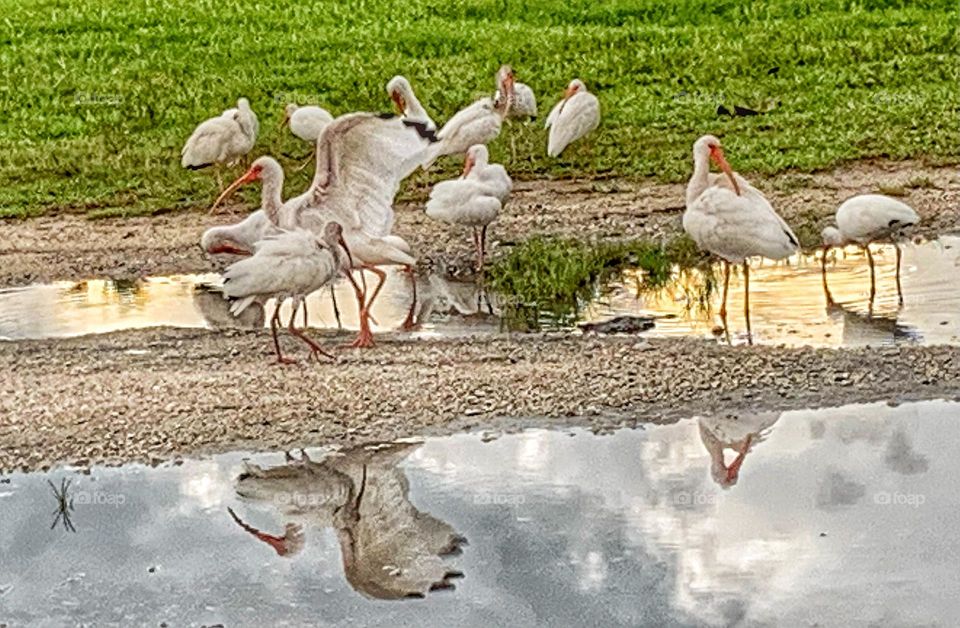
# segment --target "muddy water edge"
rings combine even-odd
[[[702,410],[821,407],[853,402],[954,398],[960,395],[960,359],[950,346],[885,346],[843,350],[808,348],[718,346],[714,341],[541,333],[405,340],[386,332],[375,350],[361,353],[337,348],[337,363],[273,367],[265,335],[261,331],[154,328],[66,338],[0,342],[0,470],[39,469],[66,461],[82,464],[135,460],[160,462],[185,454],[243,447],[270,448],[321,442],[350,443],[472,428],[515,417],[574,423],[597,429],[692,414]],[[7,286],[53,279],[211,271],[210,263],[197,253],[196,238],[206,225],[231,219],[180,214],[149,220],[93,222],[75,218],[42,219],[5,226],[3,283]],[[682,186],[627,186],[598,193],[598,183],[564,184],[540,189],[524,184],[499,228],[500,247],[537,233],[615,238],[629,232],[640,237],[671,237],[678,232]],[[880,163],[771,183],[771,194],[789,219],[811,212],[818,227],[841,199],[858,192],[876,191],[877,180],[901,186],[923,216],[928,234],[957,229],[960,182],[954,169]],[[469,250],[467,239],[428,223],[413,206],[399,211],[399,226],[431,243],[425,261],[456,260]],[[321,331],[321,340],[337,345],[345,337]],[[929,184],[909,188],[919,171]],[[863,277],[850,259],[851,282]]]

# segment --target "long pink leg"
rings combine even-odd
[[[333,355],[326,351],[317,343],[303,332],[305,331],[296,328],[294,323],[297,307],[301,304],[298,301],[294,306],[294,312],[292,313],[289,321],[288,330],[290,334],[300,339],[307,344],[311,351],[311,355],[319,361],[319,355],[323,355],[332,359],[336,359]],[[303,305],[306,305],[304,301]]]
[[[748,344],[753,344],[750,321],[749,300],[749,264],[746,260],[743,262],[744,278],[744,287],[745,291],[744,300],[744,307]]]
[[[360,331],[357,337],[351,346],[357,348],[368,348],[374,346],[373,335],[370,326],[370,321],[369,312],[385,281],[386,277],[386,273],[377,267],[371,266],[363,266],[364,269],[369,270],[379,277],[379,281],[368,301],[363,302],[362,295],[358,294],[361,303],[360,318]]]
[[[411,331],[419,327],[415,320],[414,314],[417,301],[417,290],[415,269],[411,266],[406,266],[405,271],[410,275],[412,294],[412,300],[406,317],[401,326],[401,329],[405,331]]]
[[[275,309],[270,321],[271,330],[278,364],[295,364],[297,360],[283,356],[280,347],[277,331],[281,323],[279,318],[280,314],[280,303],[279,300],[275,305]]]

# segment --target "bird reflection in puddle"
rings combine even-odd
[[[302,450],[300,459],[288,454],[286,464],[268,469],[248,463],[236,481],[236,493],[249,501],[272,503],[283,516],[302,519],[313,528],[333,527],[341,547],[345,575],[352,587],[365,596],[378,599],[421,598],[430,591],[455,588],[451,580],[463,576],[462,572],[452,568],[447,558],[461,553],[466,541],[450,525],[414,507],[409,500],[409,486],[403,470],[397,465],[421,445],[417,443],[391,443],[361,446],[313,460]],[[287,522],[283,535],[271,535],[245,523],[232,509],[230,514],[242,529],[269,546],[280,556],[290,557],[301,551],[306,543],[306,535],[300,522]]]
[[[753,448],[764,440],[773,426],[781,416],[782,412],[758,412],[735,415],[713,416],[701,417],[698,422],[701,440],[711,459],[710,474],[712,478],[721,488],[728,489],[737,483],[742,465]],[[736,452],[736,457],[728,465],[724,454],[729,448]]]
[[[843,303],[835,300],[829,288],[827,268],[827,250],[823,252],[821,259],[821,275],[827,315],[831,320],[837,320],[842,323],[843,345],[877,344],[888,340],[901,341],[922,342],[922,335],[916,330],[898,322],[898,318],[903,306],[903,296],[899,276],[899,265],[900,251],[897,247],[897,282],[898,306],[892,317],[874,313],[876,291],[872,257],[870,258],[871,272],[867,313],[856,312],[852,303]]]

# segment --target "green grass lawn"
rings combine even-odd
[[[438,123],[493,87],[493,74],[503,61],[513,64],[518,80],[531,84],[540,99],[541,121],[571,77],[580,76],[600,99],[605,117],[592,142],[553,162],[545,156],[546,135],[539,124],[512,124],[490,148],[517,178],[610,176],[678,181],[688,176],[690,143],[705,131],[722,135],[733,167],[746,172],[808,171],[863,157],[922,158],[941,163],[960,163],[960,79],[956,1],[897,1],[581,0],[387,0],[348,2],[86,0],[82,2],[0,0],[0,60],[5,74],[0,90],[0,218],[76,210],[94,215],[137,214],[208,206],[216,192],[212,176],[179,168],[179,149],[196,124],[247,96],[262,120],[256,152],[278,155],[289,165],[305,155],[308,147],[276,128],[284,102],[318,103],[338,113],[391,108],[383,85],[394,73],[405,73]],[[769,110],[765,115],[733,118],[716,114],[719,105]],[[294,175],[286,190],[297,193],[306,185],[308,171]],[[517,159],[510,158],[510,136],[515,140]]]

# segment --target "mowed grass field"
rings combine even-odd
[[[292,3],[278,0],[87,0],[80,2],[0,0],[0,59],[4,72],[0,97],[0,218],[70,211],[100,215],[127,215],[207,207],[217,192],[212,176],[179,168],[179,150],[195,125],[247,96],[261,119],[261,133],[254,154],[274,154],[289,166],[300,163],[309,148],[276,126],[286,101],[319,104],[338,114],[359,110],[391,110],[384,83],[397,72],[408,76],[431,115],[440,123],[474,99],[494,90],[493,74],[501,63],[513,64],[518,79],[534,87],[542,113],[537,124],[512,123],[491,147],[493,158],[504,162],[515,178],[616,177],[681,180],[690,173],[690,142],[706,131],[722,136],[733,167],[745,172],[809,171],[865,157],[920,158],[941,163],[960,163],[960,75],[956,0],[908,1],[570,0],[394,0]],[[605,120],[591,142],[556,160],[546,158],[543,119],[572,77],[581,77],[601,101]],[[731,110],[737,105],[767,113],[734,118],[716,113],[720,104]],[[304,189],[310,168],[287,179],[288,194]],[[431,181],[456,167],[448,160]]]

